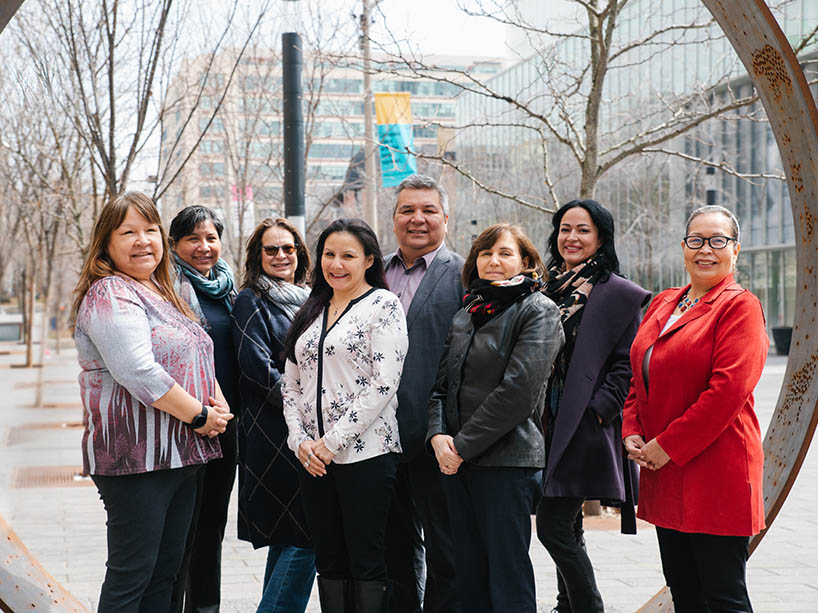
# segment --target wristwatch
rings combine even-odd
[[[192,420],[188,425],[193,429],[199,429],[207,423],[208,406],[203,404],[202,407],[202,411],[196,416]]]

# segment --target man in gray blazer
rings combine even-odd
[[[417,612],[423,610],[427,613],[454,612],[458,610],[447,504],[443,490],[443,479],[434,457],[427,454],[424,447],[428,418],[428,398],[436,377],[440,356],[454,313],[458,310],[464,292],[460,280],[463,258],[447,249],[444,242],[448,217],[448,195],[435,179],[422,175],[412,175],[401,182],[394,194],[393,223],[399,249],[386,257],[386,276],[390,289],[399,297],[406,313],[409,339],[409,347],[398,392],[399,405],[397,415],[403,453],[387,530],[386,557],[393,590],[390,600],[390,613]]]

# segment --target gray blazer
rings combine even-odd
[[[398,401],[397,416],[404,462],[423,453],[428,422],[428,399],[435,380],[442,351],[454,314],[458,311],[464,292],[460,278],[464,259],[451,251],[443,244],[423,278],[413,298],[406,316],[409,340],[409,346],[397,395]],[[396,254],[391,252],[385,259],[386,266]]]

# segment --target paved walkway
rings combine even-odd
[[[9,367],[24,360],[21,346],[0,343],[0,390],[4,390],[4,401],[0,407],[0,512],[51,574],[93,611],[103,577],[106,550],[103,507],[90,481],[54,473],[54,467],[80,467],[81,411],[76,377],[78,372],[73,346],[58,355],[48,354],[44,368],[26,369]],[[818,456],[814,450],[808,455],[800,476],[776,522],[749,563],[749,586],[756,612],[818,612]],[[610,521],[594,520],[597,528],[587,531],[587,542],[608,612],[635,611],[663,585],[653,528],[643,525],[637,536],[622,536]],[[224,548],[223,581],[223,612],[254,612],[260,592],[266,554],[235,538],[235,496]],[[771,355],[757,391],[757,406],[763,427],[769,422],[785,367],[785,359]],[[554,567],[541,545],[535,539],[530,550],[536,569],[540,610],[549,612],[555,591]],[[35,405],[40,378],[43,383],[39,406]],[[319,611],[315,591],[309,611]],[[39,487],[20,487],[39,481]]]

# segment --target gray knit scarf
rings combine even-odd
[[[288,318],[292,321],[296,313],[301,306],[307,299],[310,293],[309,289],[261,274],[258,278],[255,288],[256,292],[263,295],[271,302],[283,311]]]

